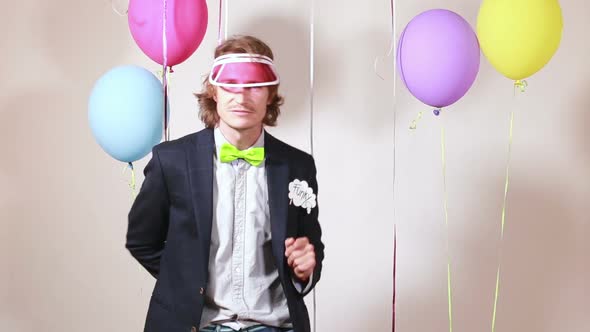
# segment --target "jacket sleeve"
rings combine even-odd
[[[126,247],[134,258],[153,276],[157,279],[159,273],[160,261],[166,240],[169,221],[169,198],[164,176],[159,156],[157,146],[152,151],[152,157],[144,169],[145,178],[139,193],[134,202],[128,216],[128,227],[126,237]]]
[[[314,247],[316,258],[316,265],[312,275],[310,278],[311,285],[307,284],[301,292],[302,296],[307,295],[315,286],[320,279],[323,264],[324,254],[324,245],[321,239],[322,232],[318,218],[319,212],[319,205],[317,200],[318,194],[317,172],[314,160],[310,157],[309,174],[307,178],[309,186],[311,187],[316,196],[316,205],[308,214],[306,210],[302,209],[302,220],[299,224],[299,237],[307,237]]]

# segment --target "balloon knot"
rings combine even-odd
[[[525,80],[516,80],[514,84],[515,88],[521,89],[520,90],[521,92],[525,92],[525,91],[528,86],[528,82]]]

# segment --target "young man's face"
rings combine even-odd
[[[215,87],[216,91],[217,112],[220,118],[220,122],[238,131],[262,127],[267,107],[270,101],[269,87],[260,87],[242,88],[235,92],[231,92],[220,87]]]

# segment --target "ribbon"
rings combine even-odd
[[[448,304],[449,328],[449,332],[452,332],[452,299],[451,276],[451,265],[449,245],[449,236],[448,213],[448,200],[446,180],[446,167],[445,132],[444,125],[441,128],[441,153],[443,180],[443,184],[444,216],[447,233],[446,240],[447,264],[447,282]]]
[[[525,92],[527,87],[528,87],[528,82],[525,80],[516,80],[514,84],[515,88],[521,89],[520,90],[521,92]]]
[[[417,116],[411,123],[409,129],[414,130],[417,128],[417,123],[421,120],[423,115],[423,111],[420,111]]]
[[[129,169],[131,173],[131,178],[127,185],[131,188],[132,199],[134,200],[137,194],[136,189],[136,179],[135,174],[134,167],[132,162],[129,162],[129,163],[125,165],[123,171],[124,175],[128,168]]]
[[[128,9],[125,9],[125,12],[122,12],[115,4],[115,0],[111,0],[111,7],[114,12],[120,16],[126,16],[128,12]]]
[[[167,51],[167,31],[166,27],[167,23],[167,0],[164,0],[163,5],[163,31],[162,35],[163,49],[163,58],[162,77],[164,97],[164,106],[163,104],[164,112],[164,137],[165,141],[169,141],[170,137],[169,127],[168,118],[169,120],[168,111],[168,88]],[[170,67],[170,71],[172,70]]]
[[[495,330],[495,325],[497,313],[497,307],[499,291],[500,275],[500,270],[502,258],[502,245],[504,234],[506,211],[506,207],[507,197],[509,186],[509,175],[511,155],[512,146],[513,138],[514,116],[514,110],[512,110],[510,115],[509,138],[508,153],[508,157],[505,172],[505,182],[502,208],[501,219],[500,247],[499,252],[499,258],[497,270],[495,290],[494,299],[493,311],[492,316],[492,332],[496,331]]]
[[[392,55],[396,41],[396,35],[397,37],[396,28],[396,19],[395,15],[396,13],[394,0],[390,0],[390,7],[391,27],[391,31],[392,35],[389,50],[385,56],[377,56],[374,61],[374,71],[377,76],[383,80],[385,80],[385,78],[379,74],[378,69],[378,63],[380,59],[389,57]],[[394,91],[395,89],[395,77],[396,71],[394,65]],[[395,63],[395,57],[394,60]]]
[[[219,4],[218,23],[218,45],[220,45],[223,41],[227,39],[227,29],[228,19],[227,21],[228,13],[228,1],[219,0]],[[223,39],[222,36],[222,30],[223,32]],[[225,8],[225,13],[224,11]]]
[[[315,72],[314,74],[315,61],[314,63],[315,43],[315,0],[310,0],[310,26],[309,30],[310,36],[310,51],[309,55],[310,65],[309,81],[310,103],[310,154],[314,157],[314,137],[313,133],[314,129],[314,84],[315,86],[314,78]],[[317,332],[317,310],[316,289],[314,286],[313,293],[313,331]]]

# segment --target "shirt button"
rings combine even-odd
[[[238,274],[240,272],[240,268],[235,268],[235,270]]]
[[[199,290],[199,292],[202,296],[204,293],[204,289],[202,286]]]

